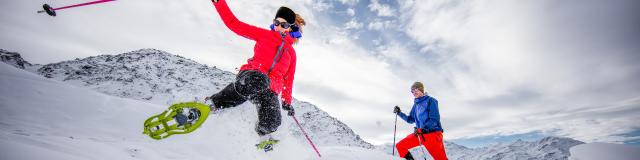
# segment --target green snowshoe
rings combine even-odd
[[[184,134],[192,132],[198,128],[206,119],[208,116],[210,111],[210,107],[204,104],[196,102],[187,102],[185,103],[181,103],[175,104],[169,107],[169,109],[165,111],[160,114],[153,116],[147,119],[144,123],[144,129],[143,134],[147,134],[152,138],[158,140],[163,139],[170,136],[174,134]]]

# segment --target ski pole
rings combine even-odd
[[[296,116],[290,116],[293,118],[297,125],[305,136],[308,141],[315,151],[320,158],[321,156],[319,152],[313,143],[307,135],[306,133],[299,123],[297,119],[297,118],[294,117]]]
[[[395,151],[396,139],[396,135],[397,119],[398,115],[396,113],[395,115],[394,126],[393,139],[392,154],[392,156],[395,156]]]
[[[39,11],[36,13],[41,13],[45,12],[50,15],[52,16],[56,16],[55,10],[61,10],[71,8],[95,4],[109,2],[114,1],[116,0],[98,0],[96,1],[88,2],[84,3],[67,6],[62,7],[58,8],[53,8],[48,5],[49,4],[44,4],[43,6],[44,10]]]
[[[426,160],[426,154],[424,150],[426,149],[422,147],[427,147],[423,145],[423,143],[422,139],[424,139],[424,137],[422,137],[422,129],[418,128],[417,135],[420,146],[419,145],[420,149],[420,150],[423,154],[423,158]]]

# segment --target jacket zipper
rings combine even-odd
[[[276,55],[275,55],[271,66],[270,69],[269,69],[267,74],[270,74],[273,69],[278,61],[281,59],[282,55],[281,55],[283,47],[284,47],[285,40],[284,39],[285,35],[281,34],[282,42],[280,46],[278,48]]]

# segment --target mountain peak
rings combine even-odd
[[[546,137],[542,138],[544,139],[539,140],[539,144],[540,143],[555,142],[562,141],[577,142],[581,142],[582,141],[575,140],[571,138],[562,137],[552,136],[548,136]]]
[[[196,97],[210,96],[212,91],[219,90],[234,79],[234,74],[201,64],[189,59],[156,49],[142,49],[116,55],[101,55],[49,64],[43,66],[36,72],[48,78],[53,78],[62,81],[67,81],[75,85],[88,87],[104,93],[121,97],[142,100],[150,100],[155,103],[165,105],[180,101],[191,101]]]
[[[175,55],[174,55],[162,50],[151,48],[142,48],[144,49],[139,49],[137,50],[124,53],[121,55],[142,55],[146,56],[153,55],[170,56],[183,57]]]
[[[31,66],[32,64],[23,59],[20,54],[16,52],[12,52],[2,49],[0,49],[0,61],[11,65],[17,68],[24,69],[27,67]]]

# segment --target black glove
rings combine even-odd
[[[399,107],[397,106],[395,106],[394,109],[393,113],[394,112],[396,114],[400,113],[401,111]]]
[[[423,133],[421,131],[420,128],[414,127],[414,133],[413,131],[414,136],[417,136],[415,137],[421,136],[419,135]],[[420,137],[421,139],[423,138],[421,137]]]
[[[212,0],[212,2],[216,3],[220,0]]]
[[[288,111],[288,115],[290,116],[294,116],[295,112],[293,108],[290,104],[284,103],[283,102],[282,109],[283,109],[287,111]]]

